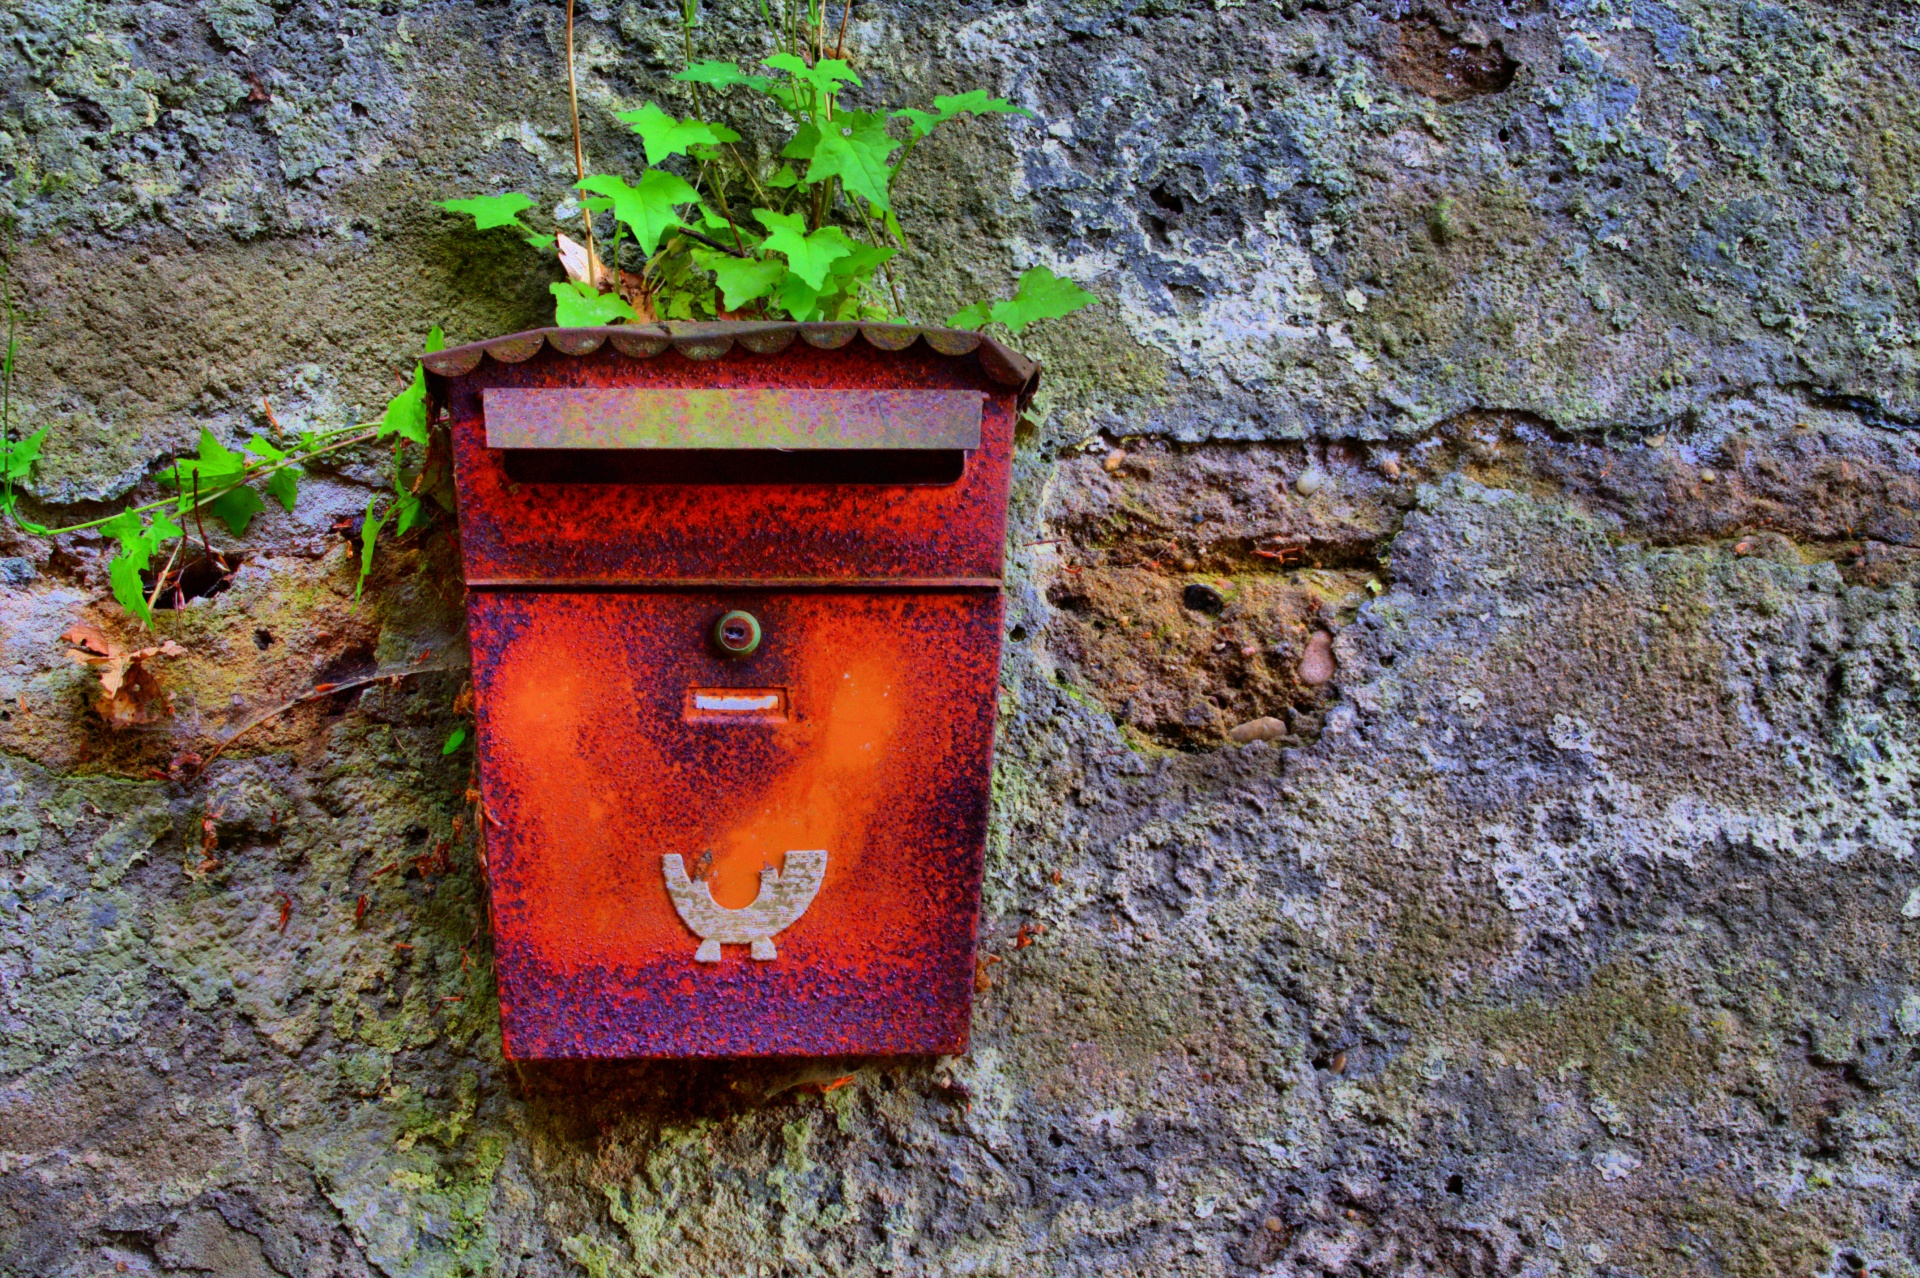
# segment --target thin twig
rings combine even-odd
[[[580,118],[577,97],[577,82],[575,70],[574,11],[574,0],[568,0],[566,12],[566,54],[577,180],[583,182],[586,177]],[[598,262],[594,241],[591,210],[583,208],[584,244],[587,253],[589,278],[593,288],[598,289]]]
[[[733,255],[747,258],[751,256],[742,246],[738,251],[722,242],[685,227],[674,228],[674,234],[697,242],[705,246]]]
[[[843,15],[834,56],[835,59],[844,59],[845,42],[851,10],[852,0],[847,0]]]
[[[173,568],[187,540],[184,535],[179,538],[168,561],[156,578],[153,590],[147,602],[149,616],[157,605],[157,601]]]
[[[302,704],[341,692],[380,682],[423,674],[456,670],[465,667],[450,665],[430,665],[388,671],[350,680],[318,684],[306,693],[260,714],[232,733],[209,753],[191,779],[197,780],[228,746],[250,731]]]
[[[203,553],[210,562],[215,558],[204,527],[199,492],[200,471],[196,468],[193,474],[193,502],[192,513],[203,544]],[[178,465],[176,461],[176,485],[178,474]]]

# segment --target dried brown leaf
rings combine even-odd
[[[104,656],[110,651],[111,643],[101,631],[94,627],[78,622],[61,636],[63,642],[79,645],[94,654]]]
[[[108,725],[117,729],[157,721],[171,714],[171,705],[156,676],[141,663],[158,656],[175,657],[187,655],[187,649],[169,638],[160,644],[130,652],[93,626],[76,623],[61,638],[82,647],[68,649],[67,656],[77,664],[95,669],[100,685],[100,696],[94,701],[94,709]]]

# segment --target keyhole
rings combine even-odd
[[[723,615],[716,624],[714,632],[716,642],[723,652],[732,657],[744,657],[756,651],[762,639],[762,628],[760,623],[751,613],[735,610]]]

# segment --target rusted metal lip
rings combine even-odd
[[[921,330],[916,326],[897,324],[863,324],[861,328],[861,334],[869,344],[878,349],[889,351],[905,350],[921,337]]]
[[[492,340],[483,344],[484,351],[495,360],[506,363],[521,363],[531,358],[540,351],[548,335],[562,330],[537,330]]]
[[[859,333],[861,325],[850,323],[809,323],[800,326],[800,337],[810,345],[822,349],[839,349],[849,344]]]
[[[984,340],[981,334],[966,330],[938,329],[922,329],[920,335],[932,349],[943,355],[958,356],[975,352]]]
[[[427,370],[440,376],[451,377],[463,376],[479,365],[486,352],[478,344],[426,354],[422,357],[422,363]]]
[[[757,354],[777,354],[787,349],[796,340],[798,333],[792,326],[779,325],[742,331],[738,336],[739,344]]]
[[[1029,399],[1039,382],[1040,363],[976,331],[900,324],[763,321],[714,321],[531,330],[453,347],[421,357],[428,372],[451,379],[470,373],[484,354],[506,363],[524,362],[548,343],[564,354],[586,354],[609,342],[623,356],[648,359],[672,347],[691,359],[719,359],[736,343],[755,354],[773,354],[785,349],[797,338],[821,349],[841,349],[860,336],[879,350],[906,350],[919,338],[943,356],[975,355],[988,375],[999,384],[1021,388],[1022,400]]]
[[[575,356],[589,354],[604,344],[608,335],[599,329],[563,329],[549,332],[546,339],[554,349],[566,354]]]
[[[650,358],[663,352],[672,344],[670,337],[645,329],[620,327],[613,330],[608,334],[614,348],[622,354],[634,358]]]
[[[734,343],[731,335],[708,335],[676,337],[673,342],[675,349],[687,358],[704,361],[718,359],[731,350]]]

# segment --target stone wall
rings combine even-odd
[[[1920,10],[1863,1],[1544,0],[1540,4],[1030,3],[968,9],[864,0],[851,22],[871,103],[988,85],[1037,113],[941,134],[903,185],[919,314],[935,319],[1045,262],[1106,301],[1022,341],[1049,370],[1018,460],[998,766],[972,1051],[944,1060],[517,1068],[500,1060],[465,752],[441,754],[465,676],[456,534],[447,521],[392,546],[356,604],[353,551],[335,527],[386,481],[374,454],[310,475],[301,507],[256,521],[231,588],[160,619],[188,655],[157,662],[174,711],[163,724],[111,731],[58,636],[77,620],[134,636],[107,599],[101,540],[8,535],[0,625],[0,1273],[287,1275],[1887,1275],[1920,1273],[1918,557],[1920,553]],[[289,431],[377,411],[433,321],[461,341],[543,323],[552,270],[506,236],[467,233],[427,201],[517,187],[558,202],[571,176],[558,3],[11,0],[0,15],[0,158],[23,321],[18,408],[53,429],[30,511],[63,522],[110,512],[204,427],[237,442],[273,413]],[[674,5],[583,0],[579,38],[589,150],[605,164],[640,162],[612,111],[661,97],[681,53]],[[190,757],[317,684],[414,664],[442,670],[304,702],[238,740],[195,781]],[[706,13],[713,53],[741,47],[748,4]]]

